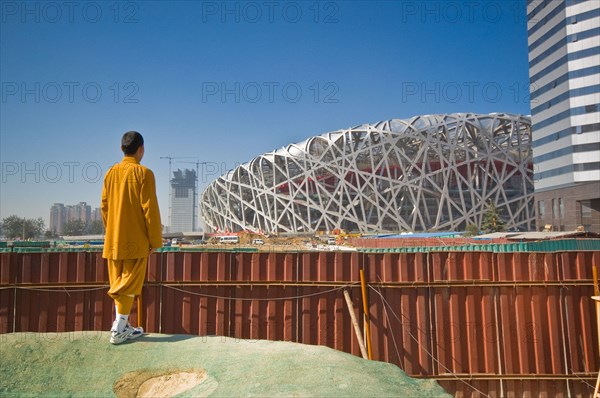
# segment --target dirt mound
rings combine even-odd
[[[116,346],[109,344],[109,332],[74,332],[70,333],[21,333],[0,335],[0,397],[40,396],[45,397],[68,396],[72,397],[111,396],[123,397],[174,396],[181,398],[216,396],[275,397],[311,397],[367,396],[388,397],[448,397],[434,380],[411,379],[395,365],[367,360],[322,346],[314,346],[295,343],[199,336],[153,334],[140,337],[133,342]]]

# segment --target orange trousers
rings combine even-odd
[[[108,259],[108,268],[110,287],[108,294],[115,302],[117,308],[117,312],[122,315],[128,315],[131,310],[135,296],[141,294],[146,273],[147,263],[147,257],[143,258],[126,260],[114,260]]]

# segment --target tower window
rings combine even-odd
[[[581,204],[581,216],[584,218],[588,218],[592,216],[591,200],[585,200],[580,202]]]
[[[540,218],[546,217],[545,216],[545,204],[543,200],[539,200],[541,201],[538,201],[538,213]]]
[[[188,188],[186,187],[176,187],[175,190],[175,197],[178,198],[187,198],[188,196]]]

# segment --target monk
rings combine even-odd
[[[106,232],[102,257],[107,258],[110,287],[108,294],[114,301],[116,314],[111,330],[110,344],[120,344],[143,335],[143,327],[131,327],[128,320],[135,296],[141,294],[146,271],[148,256],[156,249],[162,246],[162,228],[155,186],[155,178],[152,171],[139,163],[144,155],[144,141],[141,133],[130,131],[122,135],[121,146],[124,156],[121,162],[112,166],[105,175],[101,203],[102,216]]]

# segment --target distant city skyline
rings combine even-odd
[[[49,222],[46,228],[51,232],[57,234],[62,234],[65,225],[70,222],[75,221],[80,221],[87,225],[94,221],[102,221],[101,211],[100,208],[93,208],[85,202],[79,202],[78,204],[72,205],[66,205],[62,203],[54,203],[50,208]]]

